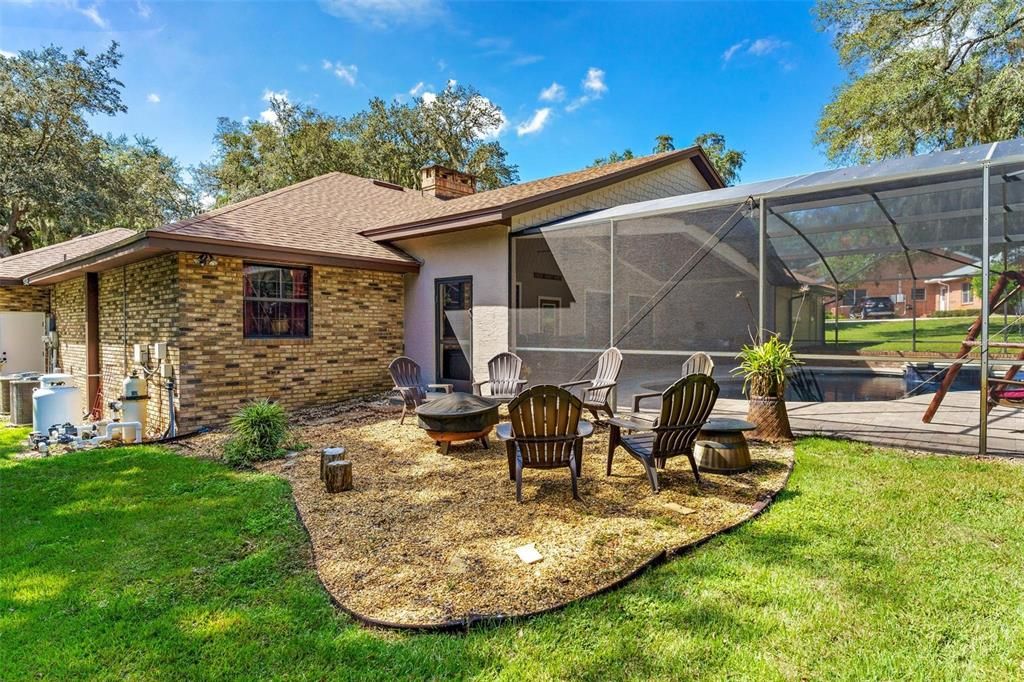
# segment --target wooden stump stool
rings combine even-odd
[[[325,480],[326,467],[330,462],[342,460],[346,454],[346,449],[343,447],[334,447],[330,448],[326,448],[321,452],[320,471],[320,480]]]
[[[345,491],[352,489],[352,462],[345,460],[336,460],[326,464],[324,481],[328,493],[335,493]]]

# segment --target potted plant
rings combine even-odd
[[[750,436],[755,439],[770,442],[788,441],[794,438],[788,418],[784,395],[788,370],[801,363],[793,354],[792,342],[783,342],[777,334],[772,334],[763,342],[744,346],[738,356],[741,364],[733,371],[745,377],[743,389],[749,400],[748,419],[757,428]]]

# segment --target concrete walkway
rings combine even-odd
[[[921,450],[960,454],[978,454],[979,394],[975,390],[949,393],[930,425],[920,420],[932,396],[926,395],[901,400],[885,401],[806,403],[788,403],[791,424],[797,435],[826,435],[879,444]],[[988,454],[1024,457],[1024,411],[995,407],[989,415]],[[746,400],[720,399],[714,411],[715,416],[745,417],[747,406]]]

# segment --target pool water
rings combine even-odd
[[[910,365],[901,373],[889,373],[860,369],[852,369],[840,372],[833,369],[806,368],[813,376],[821,393],[821,399],[825,402],[847,402],[892,400],[901,399],[910,395],[924,395],[934,393],[937,389],[942,376],[936,367]],[[958,374],[950,391],[978,390],[980,373],[977,367],[965,367]],[[720,398],[745,398],[742,392],[742,381],[734,377],[718,379],[721,389]],[[787,384],[786,399],[792,401],[813,401],[818,399],[812,395],[804,395],[791,383]],[[1024,370],[1017,376],[1024,381]]]

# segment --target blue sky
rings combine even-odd
[[[0,0],[0,50],[10,52],[53,44],[96,51],[117,39],[125,56],[119,73],[128,114],[96,121],[98,130],[150,136],[187,166],[208,159],[217,116],[258,117],[266,108],[265,93],[276,92],[342,116],[363,108],[370,97],[409,97],[411,92],[437,92],[450,79],[474,86],[504,110],[508,123],[498,135],[525,180],[580,168],[613,149],[648,153],[658,133],[672,134],[680,146],[705,130],[723,133],[731,145],[748,153],[741,181],[752,181],[823,168],[827,162],[813,143],[815,122],[835,87],[844,80],[828,35],[816,31],[808,2],[690,3],[443,3],[439,0],[324,0],[320,2],[178,2],[87,0]]]

